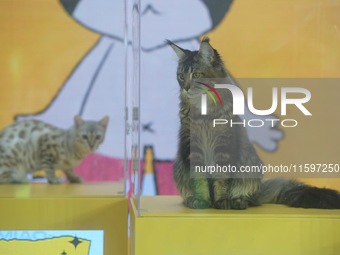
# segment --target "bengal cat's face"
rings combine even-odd
[[[98,122],[94,121],[85,121],[83,120],[78,116],[75,117],[76,142],[78,146],[82,151],[86,151],[91,152],[95,151],[104,140],[107,126],[108,122],[108,117],[106,117],[99,121]]]

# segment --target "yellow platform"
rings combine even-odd
[[[122,192],[124,190],[123,183],[70,184],[53,185],[36,183],[27,185],[0,185],[0,230],[91,230],[104,230],[104,255],[115,254],[123,255],[127,254],[128,240],[127,227],[128,203]]]
[[[282,205],[266,205],[241,211],[203,210],[194,210],[186,208],[181,204],[181,198],[177,196],[158,196],[154,197],[141,197],[141,216],[137,218],[137,207],[134,200],[132,200],[131,249],[132,255],[220,255],[265,255],[269,254],[278,255],[306,254],[311,255],[340,255],[340,210],[326,210],[289,208]]]

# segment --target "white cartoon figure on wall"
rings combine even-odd
[[[185,49],[195,50],[199,48],[199,37],[214,29],[224,18],[231,8],[232,0],[219,1],[215,0],[174,0],[170,1],[148,0],[142,0],[141,11],[142,36],[141,41],[141,138],[141,146],[152,145],[157,159],[175,159],[177,147],[178,117],[178,84],[176,78],[176,62],[172,49],[165,44],[165,39],[169,39]],[[102,155],[117,158],[124,158],[124,120],[125,116],[124,89],[124,0],[60,0],[67,13],[75,20],[83,26],[99,34],[100,38],[74,69],[53,99],[46,108],[39,113],[26,115],[17,115],[18,120],[30,118],[38,119],[58,126],[66,128],[73,115],[77,114],[87,119],[95,119],[108,113],[112,124],[108,127],[106,139],[99,150],[98,158]],[[278,142],[282,137],[281,131],[268,125],[258,129],[256,133],[250,132],[250,139],[265,150],[272,151],[276,149]]]

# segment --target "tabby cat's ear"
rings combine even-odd
[[[212,62],[214,58],[215,54],[215,52],[213,48],[211,46],[209,42],[210,41],[209,38],[204,38],[201,43],[199,51],[199,56],[200,56],[204,59],[210,62]]]
[[[176,54],[178,56],[179,60],[184,58],[185,56],[185,50],[175,44],[169,40],[166,40],[166,42],[171,48],[172,46],[172,48]]]
[[[74,125],[77,130],[84,122],[84,121],[79,115],[75,115],[77,116],[74,116]]]
[[[104,117],[104,118],[99,121],[100,122],[98,123],[106,129],[109,121],[109,117],[107,116]]]

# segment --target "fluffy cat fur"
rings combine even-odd
[[[105,132],[110,118],[106,117],[99,121],[85,121],[79,116],[74,116],[74,126],[67,130],[61,129],[40,121],[34,120],[29,120],[17,122],[5,128],[0,134],[0,183],[25,183],[29,182],[27,174],[39,170],[45,170],[47,179],[49,183],[59,183],[61,180],[55,176],[55,170],[59,169],[63,170],[66,176],[71,183],[81,183],[81,178],[74,173],[73,168],[79,164],[89,153],[94,152],[103,141],[105,136]]]
[[[272,203],[285,204],[291,207],[340,209],[340,194],[335,190],[316,188],[291,180],[277,179],[262,181],[262,173],[225,173],[216,175],[212,178],[199,177],[191,178],[190,173],[190,164],[197,165],[229,165],[236,166],[239,170],[239,166],[258,166],[262,163],[253,146],[250,142],[244,127],[236,124],[232,128],[227,125],[219,125],[214,128],[212,126],[212,119],[231,119],[235,122],[241,122],[240,117],[232,114],[232,95],[224,91],[218,94],[222,97],[223,105],[218,107],[213,106],[212,100],[208,100],[209,115],[201,115],[201,98],[202,90],[197,89],[191,82],[202,78],[212,85],[217,79],[221,85],[230,83],[227,71],[221,58],[217,51],[210,46],[209,39],[205,38],[201,43],[198,51],[190,51],[179,47],[171,41],[167,41],[178,57],[177,79],[180,86],[180,119],[179,142],[177,157],[174,166],[174,179],[186,206],[195,209],[211,208],[222,209],[245,209],[249,206],[259,205],[263,203]]]

